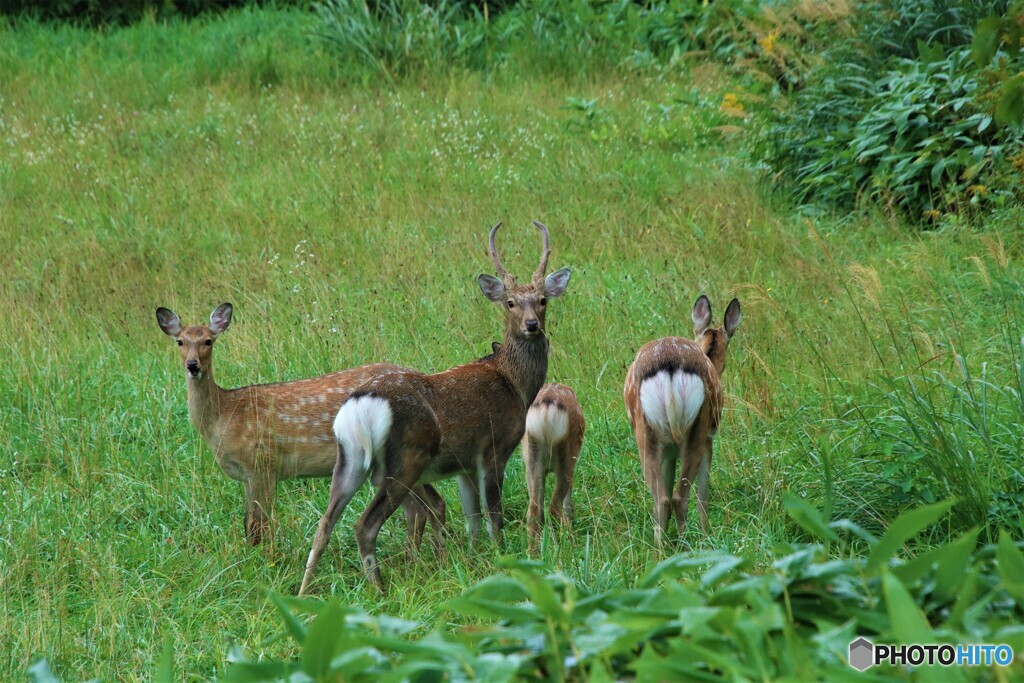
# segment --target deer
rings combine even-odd
[[[542,223],[533,221],[544,242],[539,263],[529,284],[521,284],[503,266],[494,241],[501,222],[492,227],[489,234],[490,254],[499,277],[481,273],[476,279],[484,297],[503,308],[505,324],[503,343],[494,344],[491,356],[432,375],[402,372],[378,376],[357,388],[342,406],[333,424],[338,446],[328,505],[318,524],[298,595],[306,594],[339,516],[369,477],[378,490],[354,526],[361,564],[370,583],[385,591],[376,551],[376,540],[383,525],[415,486],[457,476],[463,507],[469,521],[471,540],[480,536],[481,494],[487,508],[489,536],[501,548],[503,544],[503,513],[502,490],[507,463],[525,430],[527,412],[546,379],[549,345],[545,332],[548,301],[565,293],[572,273],[567,267],[546,275],[550,251],[549,231]]]
[[[242,483],[245,497],[243,529],[248,542],[256,546],[271,535],[277,481],[301,477],[325,477],[333,473],[337,450],[331,428],[335,415],[354,388],[380,375],[413,371],[392,364],[371,364],[310,379],[223,389],[214,380],[213,351],[215,342],[231,323],[233,306],[224,302],[211,313],[208,325],[183,326],[178,315],[163,306],[155,311],[160,329],[177,342],[186,376],[189,415],[226,476]],[[416,554],[428,517],[433,519],[435,549],[443,553],[442,538],[446,505],[442,497],[429,485],[417,488],[414,495],[406,498],[405,509],[409,525],[409,555]]]
[[[543,386],[527,412],[525,431],[521,441],[529,498],[527,521],[530,552],[535,551],[541,535],[544,518],[545,481],[547,474],[554,474],[555,486],[550,507],[550,517],[563,524],[571,523],[573,511],[571,495],[575,469],[582,445],[585,431],[585,419],[575,393],[570,387],[559,383],[548,383]]]
[[[624,388],[624,396],[628,417],[633,428],[646,483],[652,493],[655,540],[660,549],[670,517],[675,514],[678,536],[684,537],[692,483],[696,482],[700,521],[704,534],[708,533],[707,499],[714,438],[721,420],[723,397],[721,378],[725,369],[728,346],[740,323],[741,313],[739,301],[734,297],[726,309],[723,327],[713,328],[710,300],[702,294],[693,307],[694,338],[667,337],[651,341],[641,347],[627,373]],[[677,463],[680,475],[676,481]]]

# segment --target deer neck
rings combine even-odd
[[[523,338],[506,330],[504,342],[494,355],[493,361],[502,373],[507,376],[521,394],[525,407],[531,405],[544,382],[546,378],[549,342],[543,334],[533,338]]]
[[[209,440],[215,428],[220,412],[220,408],[223,397],[223,390],[214,382],[212,366],[208,366],[198,378],[187,377],[188,399],[188,407],[191,420],[198,429],[205,439]]]

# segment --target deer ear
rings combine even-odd
[[[506,297],[506,290],[502,281],[496,277],[486,274],[479,274],[477,281],[484,295],[491,301],[495,303],[504,304]]]
[[[740,324],[741,318],[741,312],[739,300],[734,297],[728,306],[725,315],[725,328],[727,335],[731,337]]]
[[[712,318],[711,304],[707,297],[702,294],[695,303],[692,313],[692,318],[694,325],[694,333],[695,337],[699,336],[710,326]]]
[[[179,317],[172,311],[163,307],[159,307],[156,311],[157,322],[164,333],[171,337],[175,337],[179,336],[183,329]]]
[[[216,336],[224,332],[230,324],[232,316],[233,310],[232,304],[228,303],[223,303],[212,312],[210,318],[210,331]]]
[[[563,268],[548,275],[545,280],[544,285],[544,295],[550,298],[561,296],[566,290],[571,277],[571,272],[569,268]]]

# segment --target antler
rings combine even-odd
[[[499,221],[490,229],[489,238],[490,252],[498,275],[508,287],[515,283],[515,277],[506,270],[502,264],[496,247],[495,240],[496,233],[503,223]]]
[[[550,251],[550,240],[547,227],[543,224],[535,220],[534,225],[541,231],[543,242],[542,252],[539,264],[533,275],[533,283],[542,287],[546,273]]]

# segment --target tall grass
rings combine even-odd
[[[1021,381],[1008,374],[1021,305],[1019,212],[1003,214],[985,228],[916,236],[881,216],[819,217],[810,228],[757,190],[757,175],[738,151],[752,124],[722,111],[726,94],[740,92],[728,74],[697,67],[594,72],[582,79],[518,71],[513,61],[497,73],[420,73],[387,87],[333,56],[308,34],[316,17],[284,10],[245,10],[193,23],[167,22],[96,33],[24,22],[0,28],[0,316],[2,320],[0,394],[0,679],[17,678],[41,655],[62,678],[149,679],[167,639],[174,641],[177,668],[201,678],[220,675],[236,645],[252,657],[289,657],[291,646],[276,639],[278,616],[265,591],[294,592],[327,491],[327,481],[285,482],[280,488],[276,544],[256,549],[243,545],[240,490],[221,473],[187,417],[184,382],[175,351],[152,319],[157,305],[171,306],[189,323],[204,319],[220,301],[233,300],[237,317],[216,351],[217,377],[226,386],[301,378],[372,361],[393,361],[433,372],[481,356],[501,333],[499,315],[479,296],[472,277],[489,268],[484,235],[495,219],[507,220],[504,253],[514,271],[532,267],[539,247],[528,220],[543,219],[552,230],[552,265],[574,268],[572,288],[549,312],[553,378],[577,388],[589,425],[574,495],[577,517],[570,531],[548,530],[541,558],[586,591],[627,590],[657,561],[646,494],[620,396],[625,370],[640,344],[657,336],[689,334],[688,311],[698,293],[709,293],[717,314],[733,294],[743,301],[744,318],[723,378],[728,398],[712,471],[711,535],[689,530],[694,549],[742,554],[755,570],[770,565],[777,545],[806,532],[784,515],[784,492],[799,492],[815,503],[827,496],[822,469],[808,454],[832,463],[833,515],[878,531],[916,500],[897,500],[881,466],[930,441],[880,417],[903,400],[916,427],[920,410],[900,378],[911,375],[919,394],[929,388],[895,352],[910,337],[945,353],[942,380],[978,397],[980,412],[964,402],[965,420],[987,425],[991,448],[958,431],[984,470],[989,524],[1013,521],[1000,496],[1012,494],[1016,466],[1005,458],[1017,412],[1009,403]],[[447,602],[492,573],[501,555],[525,556],[525,490],[521,465],[514,459],[506,482],[507,548],[468,552],[465,535],[455,527],[447,559],[404,563],[402,524],[386,525],[379,548],[393,587],[386,597],[364,585],[349,530],[366,492],[339,526],[316,589],[357,609],[435,624],[451,617]],[[882,315],[858,315],[862,289],[843,287],[853,265],[876,272],[888,318],[909,321],[895,338],[879,325]],[[939,419],[960,410],[952,393],[931,398]],[[444,484],[453,520],[461,519],[454,487]],[[971,379],[952,366],[951,337]],[[1001,250],[988,248],[996,231],[1004,236]]]

